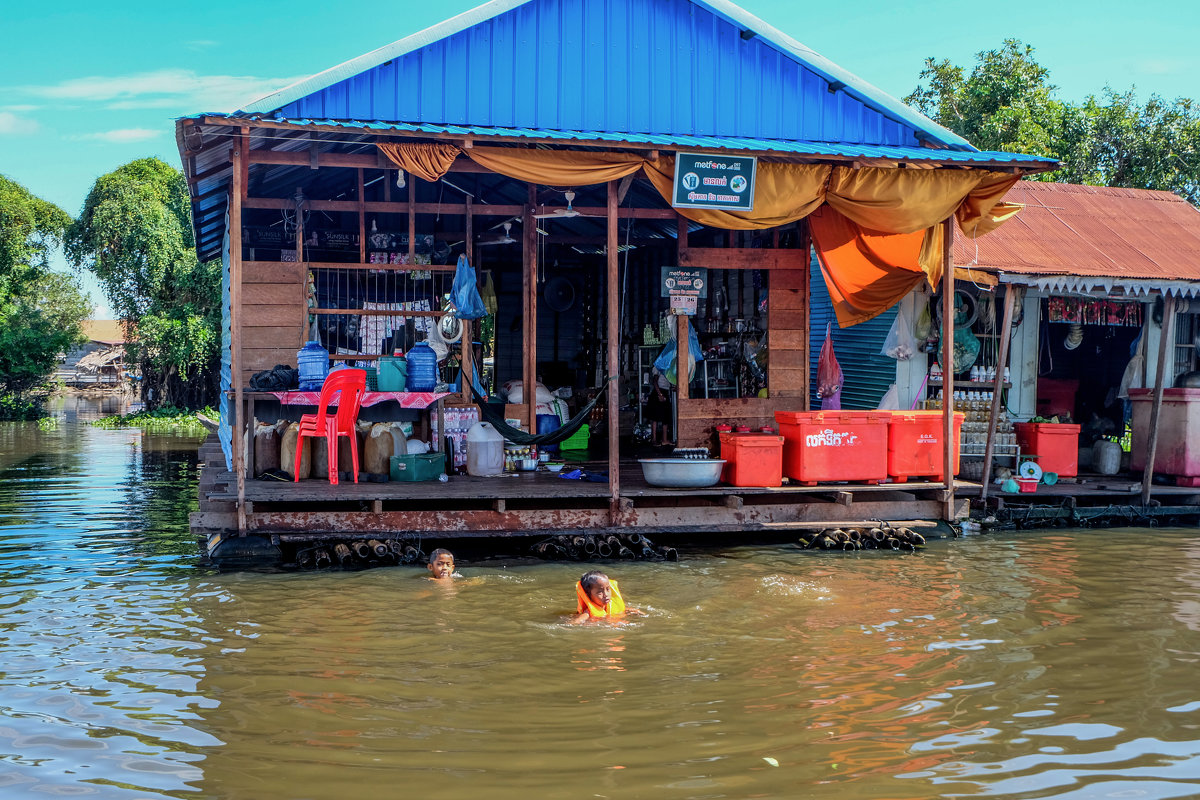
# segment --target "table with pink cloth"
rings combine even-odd
[[[424,410],[450,394],[443,392],[365,391],[361,401],[361,407],[369,407],[383,402],[392,401],[398,402],[401,408]],[[283,405],[306,405],[315,406],[319,405],[320,391],[290,391],[268,392]],[[332,405],[337,406],[335,401]]]

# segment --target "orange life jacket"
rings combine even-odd
[[[612,596],[607,608],[596,604],[591,598],[583,587],[581,582],[576,583],[577,602],[577,613],[588,612],[591,618],[602,618],[623,616],[625,611],[625,605],[615,580],[610,579],[609,583],[612,591]]]

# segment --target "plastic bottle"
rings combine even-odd
[[[414,346],[407,354],[407,362],[408,372],[406,378],[408,392],[429,392],[434,390],[437,384],[437,356],[431,347],[424,341]]]
[[[297,353],[297,362],[299,377],[299,389],[309,391],[320,388],[329,372],[329,352],[317,341],[309,341]]]

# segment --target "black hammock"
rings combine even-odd
[[[568,420],[555,430],[544,434],[531,434],[509,425],[502,413],[496,411],[486,402],[479,402],[480,412],[485,421],[490,423],[505,439],[516,444],[527,445],[547,445],[561,443],[577,432],[586,421],[595,407],[606,394],[604,389],[613,378],[609,378],[604,381],[596,395],[573,417]],[[472,361],[472,387],[480,398],[487,397],[480,383]]]

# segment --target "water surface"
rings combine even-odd
[[[679,564],[613,563],[627,601],[651,615],[625,627],[561,625],[582,565],[515,561],[459,563],[464,578],[447,590],[406,566],[354,572],[219,574],[201,565],[185,517],[195,504],[196,441],[63,423],[52,432],[25,425],[0,426],[0,798],[142,798],[656,798],[831,797],[1182,798],[1200,795],[1200,532],[1193,529],[1028,532],[932,542],[922,553],[811,553],[789,546],[686,550]]]

